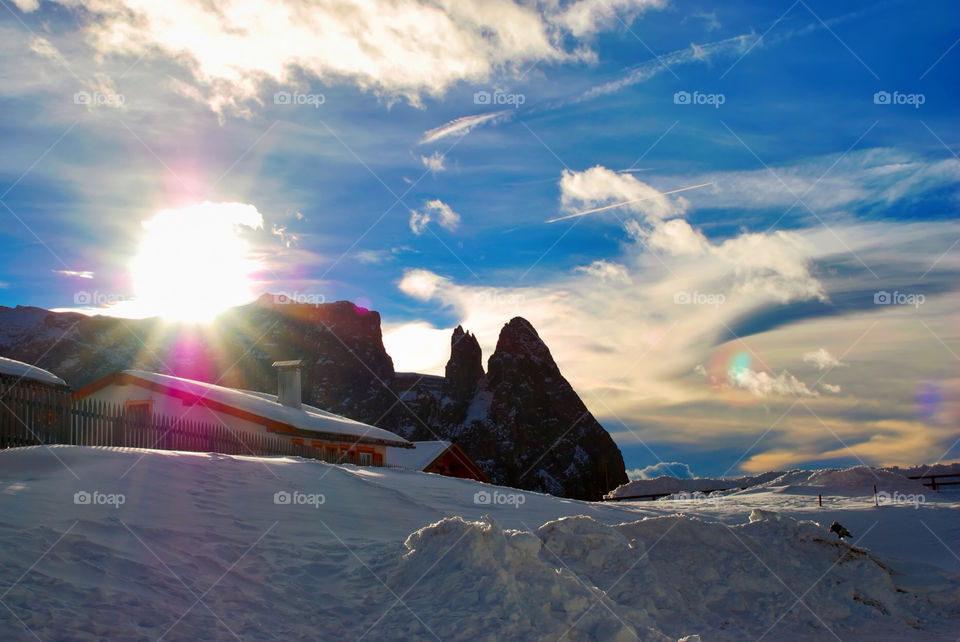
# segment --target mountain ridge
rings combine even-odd
[[[135,320],[47,311],[33,307],[0,308],[0,354],[50,370],[77,388],[118,370],[136,368],[267,393],[277,392],[273,361],[303,358],[303,396],[306,403],[388,430],[413,440],[448,439],[460,445],[496,483],[578,499],[598,499],[627,480],[621,452],[560,372],[550,352],[529,321],[517,316],[506,323],[484,370],[482,352],[476,337],[459,325],[452,333],[450,357],[443,377],[397,372],[383,344],[380,314],[347,301],[319,304],[282,303],[268,294],[249,304],[228,310],[205,329],[168,323],[156,318]]]

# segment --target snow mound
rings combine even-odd
[[[488,515],[478,522],[468,522],[459,517],[449,518],[415,532],[408,537],[402,565],[390,583],[393,589],[414,612],[430,612],[430,630],[441,639],[557,639],[565,635],[573,640],[670,640],[657,632],[631,627],[609,614],[613,606],[600,590],[583,582],[571,572],[542,560],[542,541],[531,532],[504,530]],[[423,634],[422,623],[410,620],[406,613],[398,613],[388,628],[401,636]],[[473,614],[466,628],[457,615],[463,613]]]
[[[776,639],[822,639],[832,632],[844,639],[883,632],[912,637],[926,617],[940,617],[937,606],[898,591],[889,568],[869,553],[834,538],[821,524],[755,509],[748,523],[731,526],[675,514],[609,526],[583,514],[546,522],[535,533],[503,529],[488,516],[475,523],[454,516],[409,535],[403,561],[389,584],[413,612],[430,609],[429,630],[442,639],[625,639],[662,640],[701,635],[710,640],[754,639],[772,631]],[[422,624],[397,612],[386,627],[403,637],[423,634]],[[454,614],[472,612],[468,629]]]
[[[587,517],[570,517],[546,524],[537,531],[543,543],[542,558],[576,574],[586,583],[603,589],[617,616],[635,628],[650,626],[674,638],[697,634],[707,639],[755,639],[770,631],[777,639],[823,639],[829,628],[842,638],[859,637],[871,630],[896,631],[903,635],[917,635],[912,626],[925,608],[932,608],[898,592],[888,568],[864,551],[830,539],[823,527],[811,521],[800,521],[768,511],[756,511],[748,524],[732,526],[677,515],[609,526]],[[829,573],[829,581],[818,581]],[[802,601],[796,600],[806,590]]]

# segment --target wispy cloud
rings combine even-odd
[[[420,159],[423,164],[431,173],[435,174],[445,170],[445,155],[438,151],[436,151],[429,156],[420,156]]]
[[[803,356],[803,361],[815,364],[819,370],[822,370],[843,365],[838,358],[822,347],[814,351],[806,352]]]
[[[763,371],[756,371],[749,368],[732,368],[728,373],[728,379],[731,384],[748,392],[757,397],[767,397],[771,395],[776,395],[790,397],[808,397],[817,396],[817,392],[811,390],[801,381],[785,370],[775,376]]]
[[[588,265],[576,267],[574,271],[588,275],[598,279],[629,284],[631,280],[628,269],[623,265],[614,262],[602,260],[597,260]]]
[[[410,229],[417,235],[421,234],[426,230],[427,226],[430,222],[435,221],[442,227],[450,231],[455,231],[459,226],[461,218],[449,205],[440,200],[437,199],[426,202],[423,207],[418,210],[411,210],[411,214],[409,222]]]
[[[690,47],[659,55],[655,58],[630,68],[620,78],[592,87],[573,102],[578,102],[617,92],[627,87],[644,82],[672,68],[694,63],[704,63],[716,57],[742,54],[755,45],[759,38],[758,34],[750,33],[699,45],[691,44]]]
[[[91,271],[58,270],[52,270],[53,272],[64,276],[76,278],[89,279],[93,279],[95,274]]]
[[[426,131],[421,139],[420,144],[430,143],[449,136],[466,134],[482,124],[489,123],[501,122],[512,118],[514,111],[509,109],[488,113],[461,117],[450,121],[438,127]]]

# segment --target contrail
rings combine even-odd
[[[598,212],[637,202],[649,200],[656,198],[657,196],[649,196],[616,203],[588,210],[550,219],[544,222],[549,223],[557,222]],[[660,193],[658,196],[673,194],[704,187],[716,184],[713,182],[680,188]]]

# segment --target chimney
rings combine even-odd
[[[278,373],[278,402],[283,405],[295,408],[301,408],[301,360],[292,360],[290,361],[278,361],[273,363],[272,367],[276,368]]]

